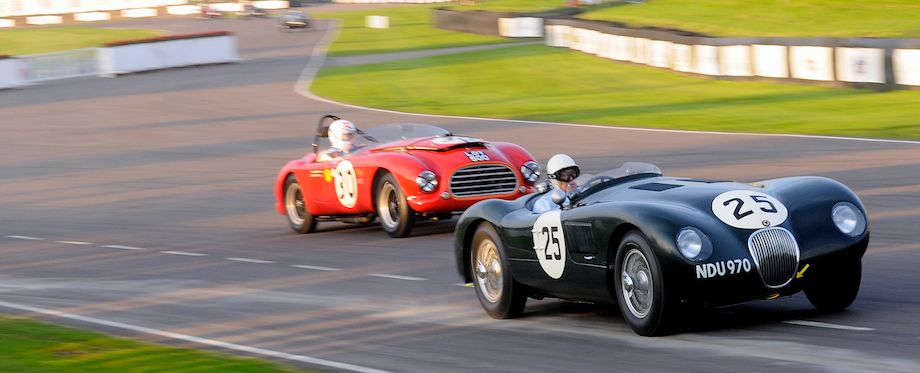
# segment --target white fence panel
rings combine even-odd
[[[97,48],[88,48],[62,52],[17,56],[21,63],[23,80],[31,82],[38,82],[48,80],[69,78],[95,75],[98,73],[97,54]]]

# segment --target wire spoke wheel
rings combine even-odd
[[[478,247],[476,261],[474,270],[476,275],[476,283],[479,287],[483,295],[489,302],[494,303],[498,302],[502,295],[503,283],[503,270],[500,257],[494,243],[489,240],[483,240]]]

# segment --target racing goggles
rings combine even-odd
[[[557,171],[554,175],[554,179],[558,180],[562,182],[570,182],[577,178],[580,174],[580,171],[578,167],[570,167]]]

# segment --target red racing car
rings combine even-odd
[[[513,199],[533,191],[533,185],[540,175],[540,166],[525,149],[515,144],[503,142],[489,142],[476,138],[456,136],[438,127],[420,124],[391,124],[357,132],[360,144],[358,149],[331,161],[317,162],[318,151],[328,140],[327,119],[340,120],[337,116],[327,115],[320,119],[313,145],[313,153],[287,163],[278,174],[275,186],[276,210],[286,216],[290,227],[297,233],[312,233],[319,221],[339,221],[355,223],[366,223],[378,218],[381,226],[392,237],[406,237],[416,221],[449,219],[453,213],[461,211],[479,201],[490,198]]]

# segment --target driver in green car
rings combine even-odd
[[[557,154],[550,158],[547,164],[547,176],[552,186],[570,195],[576,190],[577,186],[575,180],[580,174],[580,168],[572,157],[565,154]],[[552,201],[551,189],[536,200],[533,206],[534,213],[540,214],[560,207]],[[561,205],[568,205],[569,201],[568,196]]]

